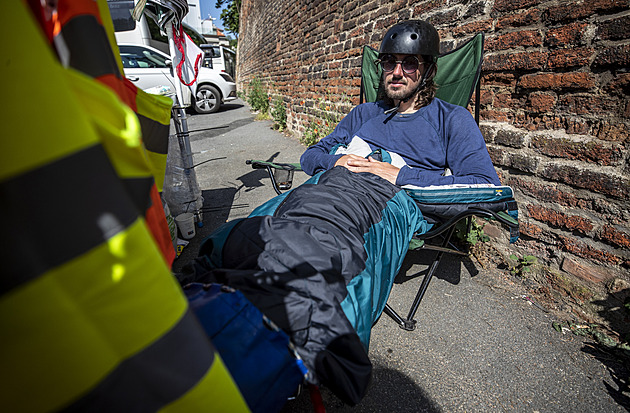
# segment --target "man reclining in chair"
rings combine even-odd
[[[427,231],[427,223],[416,204],[401,186],[411,184],[422,186],[452,183],[499,183],[477,125],[466,110],[433,98],[435,88],[432,83],[439,44],[438,32],[426,22],[411,21],[398,24],[388,31],[381,45],[380,63],[384,69],[383,82],[386,95],[384,101],[359,105],[340,123],[332,134],[307,150],[301,160],[304,170],[313,175],[306,183],[263,204],[247,218],[229,222],[204,240],[190,274],[180,276],[180,282],[219,282],[236,288],[289,335],[310,371],[309,382],[323,384],[348,404],[356,404],[365,395],[371,376],[371,364],[367,355],[371,328],[385,307],[394,279],[401,266],[413,233]],[[393,165],[370,156],[366,159],[353,153],[368,153],[381,148],[380,159],[392,158]],[[330,155],[336,145],[346,146],[346,155]],[[444,177],[446,167],[453,172]]]
[[[433,82],[437,69],[435,61],[439,53],[439,35],[433,26],[423,21],[406,21],[395,25],[385,35],[379,51],[379,61],[383,71],[381,82],[382,100],[357,106],[341,121],[332,134],[307,149],[301,158],[301,167],[309,175],[341,165],[353,172],[371,172],[398,186],[409,185],[422,186],[456,184],[500,184],[490,159],[482,136],[473,118],[467,110],[459,106],[450,104],[434,97],[436,87]],[[405,162],[402,167],[352,154],[331,154],[331,150],[337,145],[350,145],[353,140],[360,139],[367,143],[371,150],[382,149],[399,154]],[[443,174],[448,167],[451,175]]]

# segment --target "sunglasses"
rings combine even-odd
[[[409,74],[413,74],[418,70],[419,66],[424,64],[427,62],[420,62],[418,58],[414,56],[406,56],[403,60],[398,60],[392,55],[386,54],[376,61],[381,65],[384,72],[391,72],[395,70],[397,64],[401,64],[402,69],[405,73]]]

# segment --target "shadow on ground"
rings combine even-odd
[[[613,342],[606,342],[604,337],[595,335],[597,342],[587,344],[582,348],[584,352],[591,355],[601,362],[608,370],[614,383],[604,382],[605,387],[612,398],[630,412],[630,351],[619,347]],[[606,322],[613,335],[617,336],[621,342],[627,345],[630,340],[630,288],[610,292],[604,300],[595,301],[592,303],[601,307],[599,314]]]
[[[326,412],[389,412],[395,406],[398,413],[412,412],[416,413],[425,412],[430,413],[442,411],[428,396],[423,390],[414,383],[412,379],[398,371],[378,365],[379,359],[373,359],[374,366],[372,380],[366,396],[358,405],[352,407],[345,404],[327,389],[322,387],[320,390]],[[280,413],[293,413],[314,411],[308,390],[305,387],[295,400],[289,400]],[[401,400],[404,400],[404,406],[401,410]]]
[[[406,254],[403,264],[394,281],[397,285],[419,277],[424,277],[428,272],[430,267],[438,252],[424,249],[410,251]],[[434,276],[455,285],[459,284],[461,280],[462,267],[465,268],[472,277],[478,275],[479,271],[472,260],[467,256],[459,256],[451,254],[446,254],[441,261]],[[416,265],[422,266],[422,270],[408,274],[413,270]]]

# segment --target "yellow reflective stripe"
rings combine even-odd
[[[81,104],[84,112],[89,114],[95,129],[98,133],[102,144],[119,176],[125,178],[151,176],[151,172],[146,154],[141,141],[140,125],[137,117],[133,111],[119,100],[117,95],[106,86],[79,72],[69,69],[67,75],[77,98]]]
[[[162,336],[177,323],[187,309],[187,302],[174,278],[166,266],[142,219],[138,219],[128,230],[115,236],[87,253],[0,297],[0,330],[3,336],[0,357],[0,378],[3,407],[7,411],[30,410],[54,410],[72,401],[98,383],[123,360],[140,351]],[[28,397],[34,390],[38,397]]]
[[[147,155],[149,160],[149,164],[155,181],[156,186],[159,192],[162,192],[164,183],[165,175],[165,168],[167,156],[162,154],[147,151]],[[164,167],[161,166],[164,165]]]
[[[3,105],[1,116],[4,136],[0,153],[0,181],[7,178],[38,167],[69,154],[95,144],[97,140],[87,117],[82,113],[63,74],[64,70],[58,63],[41,32],[35,25],[24,1],[12,1],[7,3],[4,12],[7,17],[0,26],[0,37],[7,39],[15,39],[3,45],[3,54],[8,57],[0,67],[0,75],[3,80],[3,95],[9,104]],[[24,109],[32,106],[33,99],[37,99],[37,106],[44,109],[35,112]],[[28,83],[28,88],[23,87]]]
[[[179,399],[158,411],[164,413],[197,412],[248,412],[250,411],[245,401],[221,359],[218,353],[215,353],[214,363],[206,376],[192,389],[186,394]]]
[[[137,113],[154,120],[164,125],[170,125],[171,113],[171,109],[173,102],[171,98],[165,96],[149,94],[140,89],[138,89],[136,97]]]

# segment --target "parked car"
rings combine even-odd
[[[124,69],[125,76],[138,87],[144,90],[166,86],[174,92],[177,90],[175,84],[180,80],[172,73],[170,56],[157,49],[146,45],[126,44],[118,44],[119,49]],[[197,82],[190,87],[181,84],[183,94],[184,106],[190,104],[197,113],[204,114],[218,111],[222,103],[236,99],[236,85],[231,76],[223,72],[205,67],[201,67],[198,76]]]
[[[234,78],[236,77],[236,53],[231,49],[224,46],[213,44],[200,44],[200,48],[204,51],[204,59],[203,66],[225,72]]]

